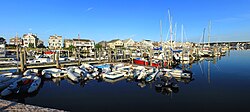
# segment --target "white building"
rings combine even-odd
[[[29,34],[24,34],[23,37],[23,46],[26,47],[32,47],[36,48],[37,47],[38,39],[36,34],[28,33]]]
[[[62,36],[59,36],[55,34],[55,35],[49,37],[49,43],[48,41],[49,45],[49,48],[52,49],[57,49],[62,47]]]
[[[123,40],[123,44],[125,48],[127,48],[134,47],[135,41],[130,38],[129,39]]]
[[[93,50],[95,46],[95,42],[93,40],[83,39],[73,39],[73,47],[74,45],[77,49],[78,48],[82,50],[86,50],[90,52],[92,52],[92,48]]]
[[[108,42],[107,41],[107,46],[113,49],[118,48],[124,47],[123,46],[123,42],[119,39],[115,39],[113,40],[112,40]]]
[[[5,49],[6,45],[5,47],[6,43],[6,42],[4,38],[2,37],[0,37],[0,57],[5,57],[6,55],[6,47]]]
[[[154,46],[152,41],[148,40],[145,40],[141,41],[141,47],[146,48],[153,48]]]

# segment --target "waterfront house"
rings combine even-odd
[[[28,33],[29,34],[24,34],[23,37],[23,46],[26,47],[32,47],[36,48],[37,47],[38,39],[37,35],[36,34]]]
[[[95,42],[93,40],[85,39],[73,39],[73,46],[74,46],[79,49],[85,51],[92,52],[93,48],[94,50]]]
[[[69,39],[64,39],[64,48],[68,48],[72,45],[73,47],[73,40]]]
[[[123,42],[119,39],[115,39],[110,41],[107,43],[107,46],[113,49],[119,48],[123,47]]]
[[[5,57],[6,55],[6,40],[2,37],[0,37],[0,57]]]
[[[49,37],[49,48],[52,49],[57,49],[61,48],[62,42],[62,36],[59,36],[55,34],[55,35]]]
[[[21,38],[17,37],[12,37],[14,38],[10,38],[9,45],[15,45],[13,46],[19,45],[23,45],[23,40]]]
[[[142,40],[141,43],[141,47],[144,48],[153,48],[154,46],[152,41],[150,40]]]
[[[130,38],[128,39],[123,40],[123,44],[125,48],[130,48],[134,47],[135,41]]]

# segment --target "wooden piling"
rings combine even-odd
[[[99,51],[99,63],[101,63],[101,53],[102,53],[100,48]]]
[[[126,54],[124,49],[122,52],[123,53],[123,57],[122,59],[123,61],[126,57]]]
[[[24,64],[26,67],[27,55],[27,51],[25,47],[24,49]]]
[[[153,62],[152,61],[153,55],[153,51],[154,50],[150,49],[150,58],[149,56],[150,60],[150,65],[151,67]]]
[[[19,60],[19,46],[16,46],[16,59]]]
[[[53,63],[57,62],[56,61],[56,57],[54,52],[53,54]]]
[[[114,59],[115,57],[114,62],[116,62],[117,58],[117,50],[115,50],[114,53]]]
[[[108,61],[110,64],[111,60],[111,56],[112,58],[111,52],[110,48],[109,50],[108,48]]]
[[[20,52],[20,62],[21,72],[23,73],[25,71],[24,60],[24,56],[22,52]]]
[[[79,54],[78,52],[78,66],[82,65],[81,64],[80,52]]]
[[[95,49],[94,55],[94,59],[97,60],[97,49]]]
[[[57,51],[56,53],[56,68],[60,68],[59,57],[59,53]]]

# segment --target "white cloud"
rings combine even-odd
[[[88,12],[94,9],[93,7],[90,7],[85,10],[87,12]]]

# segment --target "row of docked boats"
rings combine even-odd
[[[6,96],[11,94],[28,93],[32,93],[36,91],[39,87],[41,83],[41,78],[37,76],[38,72],[38,70],[36,69],[30,69],[26,71],[21,75],[16,75],[12,73],[5,73],[0,75],[1,79],[0,80],[0,89],[2,90],[1,92],[1,96]]]
[[[63,77],[67,76],[68,78],[74,82],[78,82],[81,80],[85,80],[97,78],[101,78],[105,79],[114,80],[124,77],[127,77],[132,78],[138,80],[144,80],[147,82],[149,82],[155,79],[155,77],[159,75],[159,71],[160,72],[165,75],[167,74],[172,77],[181,78],[192,78],[192,72],[186,70],[174,69],[168,69],[164,68],[160,69],[154,67],[136,66],[128,65],[121,63],[119,64],[111,64],[95,65],[95,66],[87,64],[83,64],[80,66],[73,66],[65,68],[59,69],[54,68],[46,69],[42,70],[42,74],[45,78],[58,77]]]
[[[119,63],[121,64],[109,64],[95,65],[83,64],[80,66],[72,66],[64,68],[59,69],[55,68],[43,69],[42,71],[38,71],[38,69],[29,69],[25,71],[22,75],[16,75],[12,73],[2,73],[0,76],[0,82],[1,96],[6,96],[12,94],[28,93],[32,93],[38,89],[41,83],[41,78],[49,79],[52,78],[65,78],[71,80],[71,82],[75,83],[82,82],[93,79],[99,79],[103,80],[107,82],[114,82],[120,80],[126,79],[131,79],[142,82],[151,82],[162,76],[170,78],[174,77],[175,78],[181,78],[188,79],[192,78],[192,72],[183,70],[175,69],[168,69],[164,68],[160,69],[154,67],[136,66],[132,66],[134,65]]]

